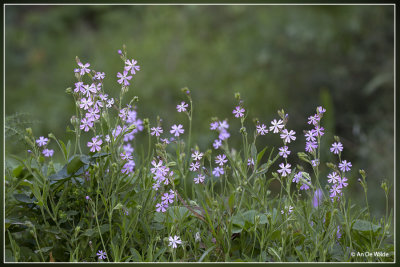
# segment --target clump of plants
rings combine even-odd
[[[372,218],[368,207],[366,174],[364,170],[354,171],[339,137],[335,136],[328,147],[320,146],[325,134],[323,125],[325,110],[321,105],[308,119],[304,134],[299,134],[290,128],[289,116],[282,110],[278,111],[278,116],[269,123],[257,120],[250,122],[247,118],[246,106],[239,93],[235,94],[235,102],[231,118],[211,118],[209,130],[214,132],[215,139],[207,149],[200,149],[191,135],[194,107],[190,89],[181,89],[186,100],[177,102],[177,110],[183,118],[172,125],[165,125],[160,116],[154,121],[138,116],[138,97],[126,101],[126,94],[140,69],[136,60],[129,58],[125,47],[118,51],[124,65],[122,71],[117,73],[119,86],[118,97],[110,97],[104,85],[105,73],[93,70],[89,63],[83,63],[77,58],[76,83],[65,91],[72,96],[76,107],[69,130],[75,137],[65,142],[52,135],[36,137],[30,128],[26,129],[24,141],[28,147],[25,158],[9,155],[6,163],[5,190],[5,209],[6,261],[19,262],[201,262],[210,261],[241,262],[297,262],[394,261],[394,254],[391,228],[392,214],[388,207],[389,185],[382,181],[382,188],[386,196],[386,216],[380,219]],[[352,204],[347,192],[350,180],[357,180],[365,193],[365,208]],[[262,138],[278,138],[282,143],[280,148],[259,147],[256,142]],[[299,164],[294,161],[291,146],[293,141],[304,142],[304,150],[297,153]],[[321,162],[321,149],[329,149],[337,159],[333,162]],[[149,139],[141,151],[136,141],[138,134]],[[241,147],[231,147],[229,140],[241,137]],[[240,129],[230,129],[229,120],[239,120]],[[322,163],[331,170],[328,174],[320,172]],[[271,182],[279,185],[278,191],[272,189]],[[254,122],[255,131],[249,131]]]

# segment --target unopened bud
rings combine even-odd
[[[31,136],[32,136],[32,129],[31,128],[27,128],[25,129],[27,134]]]
[[[70,87],[66,89],[65,92],[68,94],[72,94],[72,89]]]
[[[241,97],[240,93],[238,92],[236,92],[234,96],[236,100],[240,101]]]

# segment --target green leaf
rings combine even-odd
[[[200,258],[198,262],[202,262],[204,259],[208,254],[210,252],[215,248],[215,245],[211,247],[204,252]]]
[[[266,146],[262,151],[258,153],[257,158],[257,165],[260,161],[261,163],[261,160],[266,151],[268,147]]]
[[[362,232],[370,232],[371,230],[374,232],[378,231],[381,227],[381,226],[373,224],[371,222],[363,220],[356,220],[353,224],[352,229],[355,230]]]
[[[43,253],[47,252],[53,248],[53,246],[49,246],[51,247],[44,247],[39,249],[41,250],[36,250],[33,252],[37,253],[42,252]]]
[[[279,262],[281,262],[281,259],[279,255],[276,251],[277,250],[275,250],[271,247],[268,248],[268,253],[274,256],[278,259]]]
[[[252,143],[251,148],[251,157],[254,161],[257,157],[257,151],[256,147],[254,143]]]
[[[62,148],[63,156],[64,154],[64,159],[67,160],[68,158],[68,152],[66,147],[63,141],[59,140],[58,141],[60,144]]]
[[[130,248],[130,253],[131,251],[133,261],[136,262],[142,262],[142,258],[138,251],[134,248]]]
[[[34,203],[35,201],[35,200],[30,198],[24,194],[14,194],[15,199],[20,202],[27,203]]]

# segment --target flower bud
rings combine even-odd
[[[31,128],[27,128],[25,129],[27,134],[30,136],[32,136],[32,129]]]
[[[67,94],[72,94],[72,90],[69,86],[65,91]]]
[[[235,99],[239,101],[240,101],[241,97],[240,93],[238,92],[237,91],[234,95]]]

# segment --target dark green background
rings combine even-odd
[[[359,196],[355,201],[363,204],[362,190],[357,181],[359,168],[365,169],[368,176],[370,201],[373,205],[373,214],[382,214],[384,210],[384,194],[380,187],[381,179],[388,179],[393,185],[394,155],[394,89],[393,85],[394,47],[394,6],[198,6],[5,6],[5,30],[6,116],[21,112],[27,113],[36,137],[51,132],[65,140],[73,137],[64,132],[74,111],[72,97],[63,91],[74,84],[75,55],[83,62],[90,62],[94,69],[106,72],[105,88],[111,96],[118,97],[119,90],[116,75],[124,66],[116,51],[126,44],[129,57],[138,60],[141,70],[135,77],[128,97],[139,96],[138,114],[142,117],[148,117],[153,124],[158,113],[163,118],[165,131],[173,123],[183,123],[186,117],[176,112],[175,105],[185,99],[179,90],[186,85],[191,89],[194,101],[194,139],[203,151],[210,146],[216,134],[208,130],[210,117],[228,118],[231,125],[232,143],[239,142],[239,123],[231,116],[235,103],[233,93],[240,91],[250,118],[256,117],[267,125],[276,116],[276,109],[284,108],[290,117],[288,127],[295,130],[298,138],[291,146],[293,152],[304,150],[303,129],[309,129],[306,118],[314,113],[316,106],[323,105],[327,110],[323,123],[328,132],[324,145],[327,151],[333,139],[332,133],[340,136],[345,148],[343,157],[354,164],[350,179],[350,190]],[[13,135],[6,140],[6,152],[24,154],[25,149]],[[280,145],[278,137],[270,135],[260,140],[259,147],[267,144]],[[323,160],[334,160],[329,153],[325,153]],[[290,160],[294,166],[297,160],[294,154]],[[248,130],[254,128],[249,119]],[[15,123],[5,117],[9,124]]]

